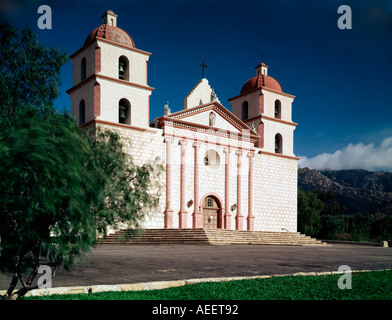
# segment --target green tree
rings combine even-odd
[[[53,108],[53,102],[58,94],[58,87],[61,83],[60,78],[60,69],[69,59],[68,55],[54,47],[48,47],[38,42],[37,37],[29,27],[20,30],[6,23],[0,23],[0,112],[1,124],[0,128],[5,131],[11,125],[23,124],[25,120],[23,112],[26,107],[34,108],[42,114],[47,112],[51,113]]]
[[[14,97],[11,92],[15,87],[1,88],[1,95],[9,98],[2,104],[0,116],[0,264],[2,271],[10,271],[14,274],[4,299],[15,299],[38,287],[35,282],[42,256],[47,257],[53,270],[62,265],[67,269],[96,243],[97,232],[105,233],[109,226],[115,226],[119,223],[125,223],[130,227],[138,227],[145,214],[157,205],[161,189],[159,176],[163,167],[150,164],[136,167],[131,157],[124,153],[120,138],[116,133],[108,131],[94,132],[89,136],[77,126],[73,117],[66,113],[60,114],[52,105],[56,90],[51,87],[57,84],[59,68],[49,71],[53,59],[61,58],[55,55],[47,55],[44,47],[34,42],[35,36],[31,32],[23,31],[26,42],[40,47],[42,51],[26,63],[36,65],[35,59],[39,60],[43,72],[36,72],[35,68],[27,68],[26,72],[31,74],[18,73],[20,78],[14,80],[23,85],[23,79],[31,79],[31,83],[25,91],[17,91]],[[1,25],[0,30],[2,46],[0,51],[9,52],[3,46],[12,46],[15,41],[21,37],[20,32],[8,26]],[[0,68],[8,73],[18,69],[17,56],[13,62],[0,60]],[[29,58],[21,46],[15,53],[20,59]],[[2,75],[1,82],[6,84],[13,75]],[[20,280],[22,286],[19,290],[15,288]],[[50,83],[46,89],[41,88]]]
[[[328,191],[324,192],[317,188],[316,193],[317,197],[323,202],[324,206],[323,211],[320,213],[323,215],[335,215],[344,214],[347,210],[345,206],[340,204],[336,199],[336,195],[334,191]]]
[[[32,285],[38,271],[40,255],[48,256],[53,267],[63,265],[67,270],[81,254],[95,244],[97,231],[105,233],[108,227],[126,222],[130,227],[136,227],[148,211],[158,204],[159,186],[156,182],[159,169],[150,164],[135,167],[131,158],[122,152],[122,145],[117,134],[110,132],[99,132],[92,142],[75,124],[74,119],[64,116],[57,126],[39,119],[30,120],[26,128],[12,129],[6,138],[0,139],[0,227],[1,245],[0,260],[2,269],[13,270],[14,275],[7,293],[7,298],[17,298],[37,287]],[[22,282],[22,288],[12,295],[18,281]],[[24,272],[29,273],[26,281],[22,280]]]
[[[321,221],[320,214],[324,207],[322,201],[318,199],[315,193],[310,191],[306,192],[298,190],[298,230],[302,233],[312,236],[317,235],[321,228]]]

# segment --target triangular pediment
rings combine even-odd
[[[216,101],[188,109],[182,110],[165,116],[166,119],[170,118],[178,120],[182,122],[188,122],[193,125],[207,127],[215,128],[239,133],[244,133],[257,136],[257,133],[237,117],[218,102]]]

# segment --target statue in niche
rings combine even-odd
[[[209,126],[214,126],[216,121],[216,116],[214,112],[210,112],[209,119]]]

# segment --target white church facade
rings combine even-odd
[[[293,135],[297,124],[292,121],[292,103],[295,97],[283,92],[279,82],[268,75],[268,68],[263,62],[257,66],[255,76],[245,82],[239,94],[229,100],[232,112],[222,105],[208,81],[203,77],[184,99],[184,110],[171,113],[169,107],[165,106],[164,114],[150,123],[149,118],[149,99],[154,89],[147,84],[147,69],[150,53],[136,48],[129,34],[117,26],[117,16],[110,9],[102,17],[104,23],[89,34],[82,48],[71,56],[73,68],[73,87],[67,91],[71,100],[71,111],[80,126],[87,129],[93,127],[107,128],[119,132],[124,144],[124,151],[132,156],[136,164],[154,161],[163,165],[165,169],[162,182],[165,186],[161,196],[159,206],[147,216],[143,224],[144,228],[218,228],[234,230],[285,231],[297,232],[297,158],[293,151]]]

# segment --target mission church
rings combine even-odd
[[[78,121],[78,125],[86,129],[97,128],[116,130],[122,138],[125,152],[132,156],[137,165],[152,161],[163,164],[165,171],[162,182],[165,186],[161,196],[159,206],[146,216],[142,226],[146,228],[217,228],[235,230],[284,231],[297,232],[297,158],[293,152],[293,134],[297,124],[292,121],[292,104],[295,97],[284,92],[279,82],[268,74],[268,68],[263,62],[257,66],[255,75],[244,83],[240,91],[230,98],[231,111],[224,107],[206,78],[200,80],[184,99],[183,110],[172,113],[167,103],[163,109],[163,115],[149,123],[149,100],[154,88],[150,87],[147,80],[148,61],[151,53],[136,48],[134,41],[128,33],[117,26],[117,15],[108,9],[103,16],[103,24],[90,32],[81,48],[71,56],[73,68],[73,87],[67,91],[71,101],[71,112]]]

